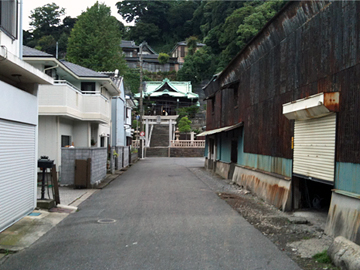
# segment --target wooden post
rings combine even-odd
[[[57,175],[56,169],[56,165],[54,164],[51,170],[51,178],[53,189],[53,197],[55,201],[56,205],[59,204],[60,204],[60,200],[59,189]]]

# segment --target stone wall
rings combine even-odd
[[[170,148],[170,157],[204,157],[204,153],[205,149],[203,148]]]
[[[90,180],[91,186],[100,182],[106,177],[107,157],[107,148],[93,148],[61,148],[61,162],[62,160],[60,179],[60,185],[73,185],[75,178],[75,159],[86,160],[91,157],[91,173]]]

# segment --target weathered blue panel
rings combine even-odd
[[[222,149],[221,142],[221,137],[218,133],[216,136],[216,140],[215,138],[217,147],[216,158],[217,160],[221,160],[221,147]]]
[[[292,160],[290,159],[275,157],[264,155],[253,154],[244,152],[244,146],[243,148],[244,143],[243,139],[244,137],[240,134],[238,142],[238,164],[240,165],[258,169],[265,171],[282,175],[291,178],[292,174]]]
[[[341,162],[337,162],[336,165],[335,188],[338,189],[358,194],[360,194],[360,164],[349,163]]]
[[[230,139],[227,133],[222,133],[218,136],[221,138],[220,145],[221,143],[221,147],[219,150],[220,155],[219,160],[223,161],[224,162],[231,162],[231,137]]]
[[[204,157],[207,157],[208,155],[208,137],[206,137],[205,144]]]

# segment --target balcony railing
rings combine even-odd
[[[132,147],[137,149],[140,148],[140,140],[133,140],[132,143]]]
[[[107,98],[100,94],[100,92],[83,93],[80,89],[65,80],[57,80],[54,85],[41,85],[39,89],[39,115],[65,115],[71,118],[82,120],[94,121],[98,121],[106,123],[110,122],[111,111],[111,104]]]
[[[180,148],[205,148],[205,140],[192,140],[194,141],[188,140],[172,140],[171,143],[171,147]]]
[[[196,140],[190,141],[192,140],[172,140],[171,143],[171,147],[176,148],[205,148],[205,140]],[[132,143],[132,147],[135,148],[139,148],[140,146],[140,140],[133,140]]]
[[[61,85],[67,85],[74,90],[80,93],[82,93],[82,91],[78,88],[69,82],[65,80],[54,80],[54,84]]]

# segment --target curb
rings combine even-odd
[[[328,250],[328,255],[332,260],[335,265],[339,267],[343,270],[360,270],[360,246],[345,238],[341,236],[337,236],[334,240]]]

